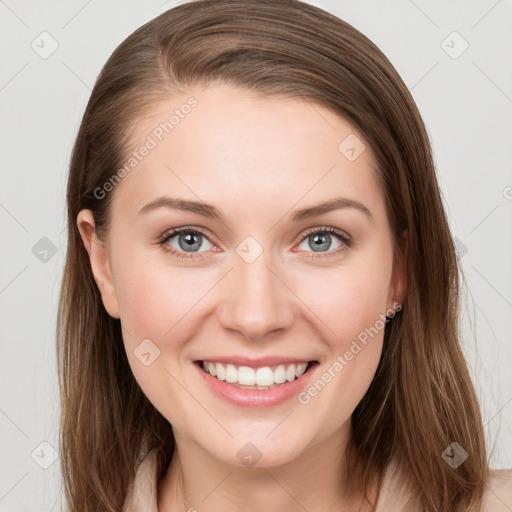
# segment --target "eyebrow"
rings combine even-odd
[[[162,207],[195,213],[210,218],[218,220],[224,223],[225,217],[222,212],[213,206],[202,202],[166,197],[160,197],[148,203],[139,211],[138,215],[144,214]],[[371,211],[362,203],[352,199],[340,197],[309,207],[298,210],[292,214],[289,220],[292,222],[298,222],[321,215],[328,212],[340,209],[353,208],[365,214],[369,221],[373,223],[373,217]]]

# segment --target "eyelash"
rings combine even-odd
[[[316,227],[306,232],[299,242],[299,244],[312,235],[319,233],[325,233],[334,235],[341,241],[343,245],[332,251],[309,256],[305,257],[311,259],[327,257],[346,251],[352,246],[352,240],[343,231],[330,227]],[[179,234],[186,233],[200,234],[206,238],[212,243],[205,232],[199,228],[188,226],[183,226],[185,227],[176,228],[166,232],[159,239],[158,244],[165,250],[178,258],[189,259],[197,258],[197,253],[189,253],[178,251],[166,244],[170,239]]]

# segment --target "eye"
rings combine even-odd
[[[215,247],[208,239],[205,233],[198,228],[193,228],[188,226],[173,229],[165,233],[159,240],[159,245],[174,256],[181,258],[194,258],[194,255],[203,252],[207,252]],[[331,227],[317,227],[306,233],[301,240],[299,248],[303,251],[316,253],[306,257],[312,258],[330,256],[345,251],[351,246],[352,242],[351,238],[342,231]],[[333,242],[338,242],[333,251],[332,246]],[[206,249],[200,252],[200,248]],[[305,243],[306,247],[302,247]]]
[[[329,227],[319,227],[311,230],[305,235],[301,242],[302,250],[312,249],[313,253],[328,253],[329,257],[332,254],[337,254],[348,249],[351,245],[352,242],[349,236],[343,232],[335,228]],[[334,250],[330,250],[334,241],[339,245],[334,247]],[[323,256],[315,255],[307,256],[314,258]]]
[[[193,255],[199,252],[205,252],[214,247],[204,233],[196,228],[193,229],[187,226],[188,227],[176,228],[165,233],[160,240],[159,243],[163,248],[179,258],[193,258]],[[205,246],[205,242],[210,245],[210,247],[206,246],[206,251],[201,251],[197,250]]]

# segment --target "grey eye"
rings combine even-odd
[[[199,233],[192,231],[185,231],[187,232],[178,233],[169,237],[167,243],[172,247],[177,250],[181,250],[185,252],[203,252],[197,250],[203,245],[203,241],[211,245],[211,244],[205,236]],[[176,246],[174,238],[178,240],[178,245]],[[207,247],[206,250],[212,249]]]
[[[306,250],[311,249],[315,252],[323,252],[327,251],[331,249],[335,249],[341,245],[341,243],[336,236],[333,236],[327,233],[313,233],[305,238],[301,243],[301,245],[306,243],[308,245],[307,249],[300,246],[298,247],[302,250]],[[338,242],[339,245],[335,247],[330,247],[333,240]]]

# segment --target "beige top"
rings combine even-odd
[[[140,465],[136,473],[135,479],[129,489],[123,512],[158,512],[157,503],[156,450],[149,452]],[[374,512],[421,512],[422,508],[410,485],[403,483],[403,478],[395,465],[391,464],[384,476],[382,489]],[[484,512],[512,512],[512,469],[508,470],[492,470],[490,483],[484,499]]]

